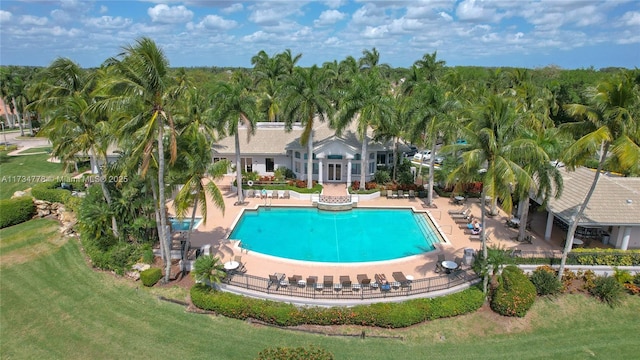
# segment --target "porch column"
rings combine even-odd
[[[347,187],[349,187],[350,186],[352,182],[351,179],[352,163],[352,159],[348,158],[350,159],[347,159]]]
[[[632,228],[630,226],[626,226],[625,228],[624,226],[624,231],[620,248],[622,250],[627,250],[630,238]]]
[[[551,236],[553,225],[554,216],[553,213],[548,209],[547,209],[548,213],[546,224],[545,232],[544,237],[545,240],[549,241]]]
[[[318,184],[322,185],[323,183],[323,163],[322,158],[318,158]]]

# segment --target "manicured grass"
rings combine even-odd
[[[494,359],[535,359],[546,358],[579,359],[589,358],[624,359],[636,357],[640,349],[636,336],[639,327],[640,297],[626,297],[622,306],[612,309],[589,297],[581,295],[567,295],[554,300],[538,300],[525,319],[504,318],[485,310],[470,315],[440,320],[402,330],[364,329],[368,334],[402,336],[405,340],[322,336],[257,326],[228,318],[188,313],[182,306],[157,300],[152,292],[126,280],[89,269],[76,240],[71,239],[50,254],[32,258],[29,262],[2,267],[0,275],[2,305],[0,309],[0,354],[2,358],[28,359],[35,358],[162,359],[166,358],[195,359],[252,359],[264,348],[274,346],[303,346],[314,344],[330,351],[339,359],[467,359],[471,358]],[[16,241],[14,235],[25,228],[0,230],[2,256],[8,256],[25,247],[52,241],[32,230],[48,229],[50,223],[43,221],[30,226],[30,233]],[[360,333],[363,329],[358,327],[344,327],[346,333]],[[5,235],[13,245],[9,251],[4,248]]]
[[[10,198],[15,191],[24,190],[31,187],[35,184],[50,178],[54,179],[58,177],[70,178],[70,174],[64,173],[62,164],[58,163],[51,163],[46,160],[50,157],[48,154],[36,154],[38,155],[18,156],[12,156],[8,157],[7,162],[0,163],[0,199]]]
[[[56,220],[48,219],[37,219],[0,230],[0,268],[8,267],[15,264],[29,262],[36,258],[49,255],[58,250],[67,240],[59,232],[59,224]]]
[[[33,148],[29,148],[24,150],[19,153],[21,154],[31,154],[43,152],[51,152],[52,148],[50,147],[35,147]]]

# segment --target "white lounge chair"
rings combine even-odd
[[[267,190],[267,195],[266,193],[267,198],[273,198],[273,190]]]
[[[284,190],[278,190],[278,198],[280,199],[284,199],[285,197]]]

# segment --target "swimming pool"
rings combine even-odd
[[[423,213],[415,213],[410,209],[370,209],[358,208],[347,211],[326,211],[313,208],[260,207],[256,210],[245,210],[228,238],[240,241],[242,247],[248,250],[279,257],[298,260],[320,262],[350,263],[389,260],[418,254],[434,250],[434,244],[439,243],[441,238],[433,225]]]
[[[181,220],[177,218],[171,217],[169,219],[172,231],[188,231],[191,219],[192,218],[185,218]],[[197,216],[194,220],[193,230],[197,229],[202,222],[202,218]]]

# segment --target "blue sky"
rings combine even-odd
[[[142,36],[151,37],[163,48],[172,67],[211,66],[230,66],[251,67],[250,59],[262,49],[271,55],[290,49],[293,54],[303,54],[298,65],[305,66],[343,59],[348,56],[360,57],[364,49],[377,48],[382,62],[395,67],[408,67],[425,54],[437,51],[438,57],[449,65],[540,67],[552,65],[568,69],[617,66],[631,68],[640,67],[640,0],[539,0],[535,1],[515,0],[347,1],[258,1],[248,2],[196,0],[183,1],[161,0],[132,1],[30,0],[1,0],[0,5],[0,64],[46,66],[57,57],[68,57],[84,67],[96,67],[109,57],[119,54],[122,47]]]

